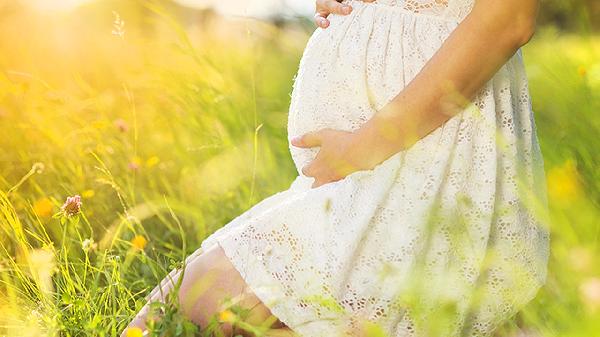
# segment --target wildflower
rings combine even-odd
[[[121,257],[119,255],[115,255],[109,254],[107,256],[107,260],[115,264],[120,262],[121,261]]]
[[[69,217],[76,215],[80,213],[82,204],[80,195],[74,195],[76,196],[68,197],[66,201],[62,206],[61,208],[61,212],[65,215]]]
[[[548,181],[548,193],[553,197],[557,199],[568,200],[573,198],[578,194],[579,190],[578,175],[574,160],[569,159],[561,166],[553,168],[549,171],[547,179]]]
[[[129,162],[128,166],[130,170],[136,171],[140,168],[141,160],[139,157],[135,157]]]
[[[591,277],[593,278],[589,278],[582,283],[579,288],[581,297],[583,301],[591,310],[595,310],[600,308],[600,278],[596,277]]]
[[[141,223],[138,217],[134,216],[135,215],[128,214],[126,217],[126,221],[128,221],[128,222],[133,224],[134,223]]]
[[[132,243],[133,247],[139,250],[143,250],[147,244],[147,240],[142,236],[141,235],[136,235],[131,241],[131,245]]]
[[[138,327],[131,327],[129,328],[128,328],[126,333],[126,337],[143,337],[143,331]]]
[[[234,322],[236,317],[236,316],[232,311],[228,310],[224,310],[219,313],[219,321],[222,322]]]
[[[103,130],[107,128],[109,124],[107,121],[103,120],[98,120],[94,121],[89,125],[95,129],[99,130]]]
[[[43,163],[39,162],[37,162],[32,165],[32,171],[38,174],[41,174],[43,171],[45,167]]]
[[[37,216],[42,217],[49,217],[52,213],[53,205],[49,198],[45,197],[39,199],[34,202],[33,207],[34,212]]]
[[[149,168],[150,168],[157,165],[159,162],[160,161],[158,157],[157,156],[153,156],[149,158],[148,158],[146,162],[146,166]]]
[[[82,192],[82,197],[86,199],[92,198],[95,194],[94,190],[90,189],[89,189]]]
[[[91,250],[95,250],[97,247],[97,243],[94,242],[93,238],[89,238],[91,239],[85,239],[82,243],[82,250],[86,252],[90,251]]]
[[[117,118],[114,122],[115,127],[121,132],[126,132],[129,130],[129,126],[126,121],[120,118],[118,120]]]
[[[587,72],[586,68],[582,65],[579,66],[577,71],[578,71],[579,76],[584,77],[586,76]]]

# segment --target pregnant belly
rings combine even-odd
[[[309,40],[303,54],[294,84],[288,118],[288,132],[289,138],[324,128],[331,128],[350,131],[358,128],[402,90],[419,71],[440,46],[457,24],[453,21],[443,20],[431,16],[413,15],[400,11],[388,11],[385,6],[366,4],[353,7],[353,12],[347,16],[330,16],[331,25],[326,29],[317,28]],[[290,151],[299,173],[302,167],[310,162],[317,154],[319,148],[301,149],[290,145]]]

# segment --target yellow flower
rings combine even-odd
[[[99,130],[105,129],[107,127],[108,123],[107,121],[102,120],[98,120],[91,123],[91,126]]]
[[[139,250],[143,250],[147,244],[147,240],[142,236],[140,235],[136,235],[131,241],[133,247]]]
[[[552,168],[549,172],[547,177],[548,187],[548,192],[550,196],[556,199],[568,200],[577,196],[579,192],[580,188],[578,180],[578,173],[573,160],[569,159],[561,166]]]
[[[87,199],[92,198],[95,194],[94,190],[90,189],[89,189],[82,192],[82,197]]]
[[[44,198],[39,199],[34,202],[33,207],[35,214],[39,216],[40,217],[48,217],[52,214],[53,206],[53,205],[49,198],[44,197]]]
[[[232,311],[228,310],[224,310],[219,313],[219,321],[224,322],[234,322],[236,317],[236,316]]]
[[[150,168],[158,164],[160,160],[159,159],[157,156],[151,156],[151,157],[147,159],[146,164],[147,167]]]
[[[578,67],[578,74],[582,77],[584,77],[587,73],[587,72],[586,68],[582,65]]]
[[[126,333],[126,337],[143,337],[143,331],[138,327],[130,327],[132,328],[128,328]]]

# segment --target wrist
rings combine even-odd
[[[405,138],[401,130],[389,115],[381,110],[359,128],[354,131],[354,143],[358,150],[373,160],[377,164],[406,148],[405,143]]]

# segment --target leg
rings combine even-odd
[[[215,245],[206,251],[195,257],[188,259],[178,297],[184,314],[197,324],[205,327],[211,318],[222,310],[221,306],[224,299],[229,298],[244,308],[251,309],[250,314],[244,322],[257,326],[270,319],[276,322],[272,325],[273,337],[282,336],[295,336],[290,329],[286,329],[285,325],[275,318],[270,311],[255,295],[248,287],[241,276],[233,266],[219,245]],[[173,287],[181,275],[181,271],[172,271],[150,295],[149,301],[164,301],[164,297]],[[145,305],[128,327],[138,327],[144,330],[145,326],[144,322],[148,311],[148,305]],[[223,332],[229,336],[234,330],[230,324],[223,324]],[[121,336],[125,336],[125,330]]]

